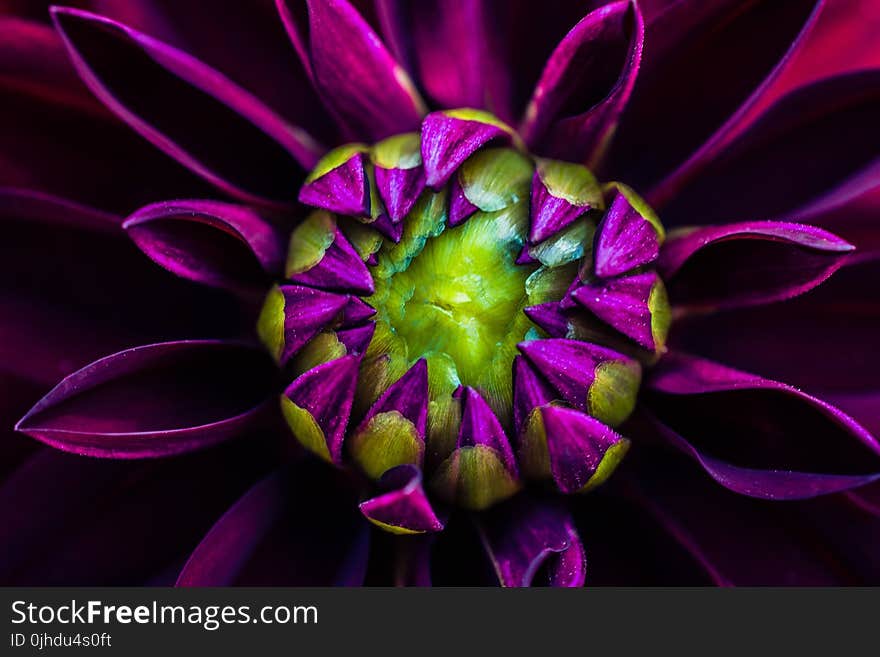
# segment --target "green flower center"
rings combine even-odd
[[[516,351],[515,345],[523,339],[530,325],[522,310],[528,303],[525,284],[533,268],[514,264],[522,242],[499,233],[499,227],[493,215],[485,214],[472,218],[460,226],[445,229],[438,236],[428,238],[420,252],[389,276],[374,275],[378,291],[368,302],[376,307],[379,321],[384,321],[395,339],[395,349],[410,363],[423,357],[434,363],[441,359],[452,365],[459,384],[496,391],[502,382],[509,386],[511,366]]]

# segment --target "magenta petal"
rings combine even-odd
[[[370,223],[370,227],[393,242],[398,244],[403,234],[404,225],[403,222],[393,222],[388,214],[382,213],[374,221]]]
[[[422,139],[421,150],[427,185],[437,191],[446,184],[452,175],[467,158],[483,145],[494,139],[510,137],[500,126],[485,122],[452,116],[444,112],[432,112],[426,116],[422,124],[421,133]]]
[[[511,117],[508,105],[508,68],[503,60],[495,39],[495,25],[491,20],[489,9],[482,0],[422,0],[414,3],[408,0],[383,0],[377,3],[377,10],[386,38],[401,62],[407,64],[435,106],[486,108],[507,121]]]
[[[595,166],[601,158],[616,128],[621,113],[632,91],[640,65],[644,36],[644,23],[638,6],[628,0],[603,5],[586,16],[565,36],[551,56],[536,87],[521,127],[521,133],[528,144],[542,154]]]
[[[277,0],[282,19],[321,97],[356,139],[375,141],[392,135],[417,129],[423,112],[423,103],[403,68],[396,62],[371,27],[347,0],[307,0],[308,17],[306,26],[300,13],[291,8],[288,0]]]
[[[369,410],[360,426],[359,430],[365,427],[371,418],[380,413],[395,411],[399,413],[413,424],[419,436],[424,440],[426,428],[429,397],[428,392],[428,368],[426,359],[419,359],[416,363],[384,392]]]
[[[310,461],[282,468],[253,486],[218,520],[192,553],[177,579],[176,586],[319,586],[363,584],[369,550],[369,527],[356,511],[356,500],[352,492],[328,470],[317,468]]]
[[[411,209],[421,194],[425,186],[424,169],[420,166],[405,169],[399,168],[386,168],[376,165],[375,170],[376,183],[378,191],[392,222],[396,223],[401,221]]]
[[[374,286],[372,277],[366,265],[339,228],[335,229],[334,241],[325,251],[322,258],[316,265],[304,272],[293,274],[289,278],[293,283],[320,288],[326,290],[354,293],[368,295],[374,293]]]
[[[118,229],[123,219],[117,215],[50,194],[28,189],[0,186],[0,216],[20,218],[25,221],[44,222],[49,226],[67,226],[77,229],[92,230],[103,233],[118,234]]]
[[[358,326],[350,328],[341,329],[336,332],[337,338],[346,348],[347,353],[352,354],[360,355],[364,354],[372,339],[375,329],[375,323],[371,322],[362,326]]]
[[[546,435],[551,473],[556,484],[563,493],[573,493],[582,489],[596,472],[607,451],[623,439],[617,432],[598,420],[580,411],[551,405],[540,409]]]
[[[854,247],[845,241],[822,229],[793,223],[773,222],[748,222],[715,227],[708,227],[672,234],[663,247],[658,264],[659,270],[669,284],[670,296],[675,304],[726,308],[773,302],[792,297],[812,289],[834,273]]]
[[[661,438],[698,462],[719,484],[741,494],[770,499],[800,499],[847,490],[880,479],[880,445],[870,433],[839,409],[787,385],[735,370],[710,361],[680,354],[672,354],[664,357],[654,369],[648,382],[649,394],[646,401],[657,420]]]
[[[99,360],[68,376],[35,405],[16,425],[17,430],[59,449],[83,455],[113,458],[136,458],[165,456],[195,450],[231,437],[258,421],[270,396],[274,368],[262,350],[232,342],[203,340],[161,343],[129,349]]]
[[[300,190],[298,199],[302,203],[340,214],[365,217],[370,215],[370,198],[369,183],[365,168],[365,155],[359,152],[354,154],[342,164],[313,180],[307,180]]]
[[[576,205],[563,198],[553,196],[544,184],[538,171],[536,169],[532,181],[530,199],[530,218],[529,241],[535,244],[543,241],[572,224],[576,219],[590,208]]]
[[[517,474],[517,467],[511,447],[506,435],[497,417],[490,407],[477,390],[470,387],[462,387],[456,394],[460,396],[463,405],[461,422],[456,447],[483,445],[490,447],[498,454],[508,471],[513,474]]]
[[[280,231],[251,208],[206,200],[182,200],[162,202],[144,207],[132,214],[123,225],[129,236],[142,251],[159,265],[179,276],[217,287],[249,290],[265,288],[271,276],[279,274],[283,257],[283,242]]]
[[[550,302],[528,307],[523,310],[530,320],[546,332],[550,337],[557,338],[565,337],[568,331],[568,321],[561,308],[559,302]]]
[[[522,356],[517,356],[514,361],[514,424],[517,432],[522,431],[523,425],[528,419],[533,410],[550,402],[557,398],[556,391],[534,369]]]
[[[595,368],[605,361],[618,361],[631,362],[631,359],[613,350],[589,343],[566,339],[546,339],[522,343],[518,347],[525,357],[532,365],[559,393],[565,401],[582,410],[586,411],[588,392],[595,378]]]
[[[364,516],[369,520],[398,533],[410,534],[442,531],[445,525],[437,516],[423,488],[421,471],[418,467],[411,465],[401,465],[387,471],[380,480],[380,487],[390,491],[362,502],[359,507]]]
[[[352,296],[345,305],[342,310],[342,325],[345,327],[350,327],[361,323],[373,317],[376,312],[374,308],[358,297]]]
[[[449,194],[448,224],[451,228],[464,222],[468,218],[479,210],[477,206],[471,203],[466,197],[457,177],[453,176]]]
[[[492,562],[501,585],[508,587],[525,587],[535,584],[546,584],[563,587],[583,587],[586,571],[586,560],[584,549],[572,520],[566,511],[558,506],[533,500],[522,494],[516,498],[480,516],[479,523],[482,540]],[[540,570],[546,573],[547,582],[533,581]]]
[[[594,267],[597,275],[604,278],[614,277],[636,268],[653,262],[659,256],[660,238],[654,225],[633,208],[625,196],[619,192],[598,227],[594,247]]]
[[[658,280],[657,274],[652,271],[605,281],[599,281],[581,286],[571,293],[571,298],[609,325],[647,349],[652,350],[656,349],[649,299],[651,292]]]
[[[283,310],[284,316],[283,341],[278,358],[280,364],[284,364],[311,339],[334,322],[344,312],[351,299],[347,296],[296,285],[278,287],[283,296],[284,304]]]
[[[67,8],[54,8],[52,15],[81,77],[102,102],[141,135],[169,155],[222,190],[247,201],[289,206],[290,184],[301,177],[303,168],[310,168],[317,160],[317,147],[304,132],[286,123],[256,99],[217,72],[179,50],[119,23],[95,14]]]
[[[348,355],[320,365],[306,372],[293,381],[284,392],[284,396],[299,407],[309,412],[322,431],[331,460],[335,463],[341,463],[343,445],[357,383],[360,355]]]

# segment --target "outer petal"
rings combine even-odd
[[[245,200],[277,204],[289,204],[292,182],[301,176],[302,167],[310,168],[316,161],[317,147],[304,132],[287,124],[255,98],[212,69],[177,49],[107,18],[73,9],[55,8],[53,17],[80,75],[102,102],[139,133],[159,148],[222,190]],[[187,107],[187,113],[180,112],[179,107]]]
[[[441,531],[444,525],[435,512],[422,486],[421,472],[417,466],[409,465],[401,465],[386,472],[379,484],[390,490],[361,503],[359,507],[364,516],[374,524],[395,534],[417,534]]]
[[[787,385],[731,369],[706,360],[676,354],[666,356],[655,368],[647,384],[651,392],[645,402],[659,420],[659,428],[665,440],[694,459],[720,484],[740,494],[771,499],[801,499],[850,489],[880,479],[880,444],[858,423],[835,407]]]
[[[640,65],[644,35],[644,25],[639,7],[627,0],[602,6],[588,15],[569,32],[550,57],[524,116],[521,131],[526,142],[540,153],[595,166],[602,157],[614,133],[621,113],[632,91]]]
[[[251,208],[206,200],[182,200],[157,203],[138,210],[126,220],[123,227],[138,246],[159,265],[180,276],[213,286],[244,290],[265,289],[272,275],[279,275],[283,258],[283,243],[280,231]]]
[[[652,203],[665,205],[663,214],[666,225],[682,225],[699,215],[701,223],[718,223],[747,217],[770,218],[790,213],[803,204],[826,193],[876,159],[880,146],[880,129],[874,120],[880,108],[880,72],[875,70],[843,75],[817,82],[797,90],[779,100],[746,131],[722,151],[713,155],[711,163],[692,179],[686,188],[678,189],[676,183],[647,195]]]
[[[310,461],[296,466],[284,467],[256,484],[218,520],[189,558],[177,580],[177,586],[277,586],[358,585],[363,583],[369,547],[368,525],[357,515],[354,495],[334,473],[318,468]]]
[[[748,222],[681,231],[670,236],[661,253],[658,269],[668,284],[670,297],[675,305],[722,308],[774,302],[801,294],[817,286],[837,270],[855,247],[825,230],[799,224],[779,222]]]
[[[203,340],[162,343],[133,348],[101,359],[68,376],[32,408],[16,425],[17,430],[59,449],[89,456],[117,458],[137,458],[163,456],[195,450],[231,437],[260,420],[270,394],[273,377],[273,365],[260,350],[239,343]]]
[[[509,82],[505,65],[501,60],[486,3],[480,0],[426,0],[415,3],[398,0],[379,0],[377,7],[385,36],[400,61],[406,63],[435,105],[442,107],[467,107],[484,108],[509,121],[511,114],[507,98]]]
[[[670,3],[646,25],[646,50],[638,83],[622,121],[617,142],[609,156],[608,171],[639,189],[645,189],[692,153],[724,123],[740,106],[754,102],[750,99],[776,76],[787,57],[800,46],[822,0],[795,0],[783,3],[761,0],[744,5],[738,0],[721,0],[709,3],[697,0]]]
[[[559,507],[534,500],[522,495],[481,516],[479,522],[482,540],[495,568],[498,579],[502,586],[513,587],[523,587],[532,585],[538,571],[544,568],[547,575],[547,584],[554,586],[577,587],[584,585],[586,570],[586,560],[584,550],[576,529],[568,513]]]
[[[405,71],[394,59],[369,25],[347,0],[307,0],[308,15],[307,24],[288,0],[277,0],[279,11],[291,38],[321,97],[355,138],[375,141],[392,135],[417,129],[424,111],[423,103]]]

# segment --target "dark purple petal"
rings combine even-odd
[[[662,236],[658,231],[657,227],[635,209],[624,194],[618,193],[598,227],[593,250],[595,272],[599,277],[608,278],[620,275],[637,267],[649,264],[658,258]]]
[[[251,208],[206,200],[181,200],[162,202],[141,208],[129,217],[123,225],[129,236],[145,254],[158,264],[176,275],[209,285],[239,290],[264,290],[272,276],[280,274],[283,257],[283,241],[279,230]]]
[[[337,331],[337,339],[346,347],[347,353],[356,354],[364,354],[372,339],[375,329],[375,323],[371,322],[362,326],[358,326]]]
[[[323,212],[317,212],[307,219],[294,230],[290,240],[290,250],[286,268],[286,274],[289,280],[297,284],[316,287],[325,290],[355,293],[369,295],[374,291],[373,280],[368,268],[332,217]]]
[[[324,158],[306,180],[299,192],[299,202],[340,214],[365,217],[370,215],[370,195],[369,184],[365,168],[365,153],[355,150],[348,156],[349,147],[341,147]],[[337,163],[335,153],[345,154],[344,160]],[[330,158],[334,158],[333,164],[321,165]]]
[[[192,554],[177,579],[177,586],[303,586],[358,585],[363,583],[369,549],[368,526],[356,511],[356,499],[351,490],[332,472],[308,462],[282,468],[256,484],[217,521]]]
[[[403,234],[404,225],[403,222],[393,222],[387,214],[383,213],[376,219],[370,223],[370,227],[374,230],[395,243],[399,242]]]
[[[285,0],[277,0],[279,11],[290,36],[323,101],[328,105],[354,138],[375,141],[392,135],[417,129],[424,111],[423,102],[403,69],[393,58],[371,27],[347,0],[307,0],[308,16],[307,20]]]
[[[497,417],[478,391],[469,387],[465,387],[459,391],[462,402],[462,417],[456,446],[460,448],[482,445],[493,449],[500,457],[506,468],[512,473],[516,473],[516,464],[510,444],[504,431]]]
[[[451,110],[443,112],[433,112],[425,117],[421,130],[421,154],[426,177],[426,185],[437,191],[446,184],[452,175],[464,162],[467,158],[482,146],[493,140],[510,138],[510,131],[497,122],[492,122],[488,116],[471,110]]]
[[[880,149],[880,130],[873,119],[880,110],[880,71],[862,71],[819,81],[792,92],[775,103],[746,131],[712,158],[710,162],[681,189],[681,180],[674,179],[667,185],[647,195],[656,206],[663,205],[663,216],[667,225],[686,225],[699,216],[700,223],[719,223],[751,217],[766,219],[784,216],[789,219],[799,219],[792,211],[834,188],[875,160]]]
[[[141,135],[169,155],[225,192],[249,201],[288,205],[292,183],[301,176],[302,167],[309,168],[317,161],[317,147],[304,132],[286,123],[255,98],[209,67],[180,51],[110,19],[73,9],[54,8],[53,18],[64,39],[71,57],[84,81],[102,102]],[[188,112],[179,112],[180,107],[188,107]]]
[[[523,310],[528,318],[547,333],[550,337],[557,338],[565,337],[568,330],[567,320],[558,302],[550,302],[528,307]]]
[[[282,400],[282,410],[295,436],[307,448],[334,463],[341,462],[343,443],[351,411],[358,375],[360,355],[349,355],[320,365],[306,372],[293,381],[284,392]]]
[[[262,435],[248,435],[245,440],[232,441],[204,450],[167,459],[124,461],[85,458],[44,447],[0,485],[0,515],[8,532],[0,548],[0,581],[5,585],[92,586],[96,585],[137,586],[173,583],[177,570],[218,516],[256,480],[265,474],[279,457],[277,442]]]
[[[650,301],[656,287],[663,284],[655,272],[651,271],[605,281],[598,281],[581,286],[571,293],[571,298],[597,316],[601,320],[647,349],[653,351],[662,347],[662,337],[657,332]]]
[[[825,230],[799,224],[776,222],[748,222],[688,230],[672,234],[662,249],[658,267],[663,277],[668,283],[670,297],[676,305],[722,308],[774,302],[801,294],[817,286],[838,269],[853,246]]]
[[[615,131],[621,113],[632,91],[640,65],[644,36],[644,25],[638,5],[627,0],[602,6],[586,16],[564,38],[549,59],[526,112],[520,130],[530,147],[542,154],[595,166],[601,159]]]
[[[103,358],[68,376],[32,408],[16,425],[17,430],[59,449],[83,455],[113,458],[136,458],[164,456],[195,450],[231,437],[260,421],[270,394],[274,377],[272,365],[261,350],[237,343],[205,340],[163,343],[134,348]]]
[[[395,382],[391,384],[371,407],[361,424],[361,429],[377,414],[395,411],[412,423],[420,437],[424,439],[427,421],[428,404],[429,400],[428,391],[428,368],[426,359],[420,359]]]
[[[657,427],[663,439],[695,460],[721,485],[741,494],[770,499],[801,499],[850,489],[880,479],[880,444],[860,425],[837,408],[787,385],[741,372],[696,357],[671,354],[664,357],[652,371],[646,401],[657,421]]]
[[[454,176],[450,186],[449,199],[448,224],[451,228],[464,222],[468,218],[480,209],[468,200],[458,180],[458,176]]]
[[[48,226],[68,226],[72,228],[114,234],[118,234],[117,230],[123,219],[117,215],[50,194],[32,190],[9,187],[0,187],[0,216],[15,217],[25,221],[44,222]]]
[[[444,524],[437,516],[422,486],[422,476],[418,467],[411,465],[401,465],[386,472],[380,481],[380,486],[388,491],[361,503],[359,507],[364,516],[373,523],[393,533],[404,534],[415,534],[442,531]]]
[[[686,0],[671,4],[646,25],[645,51],[637,85],[629,102],[609,158],[608,171],[639,189],[646,189],[697,149],[740,107],[748,106],[775,77],[802,43],[818,12],[822,0],[798,0],[782,3],[771,0],[761,0],[744,5],[738,0],[723,0],[709,3],[698,0]]]
[[[494,26],[482,0],[425,0],[415,3],[399,0],[381,0],[377,6],[384,33],[399,59],[407,65],[435,105],[446,108],[455,107],[485,108],[508,121],[511,117],[507,96],[509,82],[507,72],[493,37]]]
[[[584,584],[586,569],[586,559],[583,547],[571,517],[560,507],[530,499],[523,494],[479,517],[479,523],[482,540],[495,569],[500,585],[508,587],[525,587],[535,584],[547,584],[553,586],[579,587]],[[533,581],[539,572],[546,573],[547,582]]]
[[[522,356],[517,356],[514,361],[514,424],[517,432],[522,431],[524,424],[535,409],[556,399],[557,395],[555,391]]]
[[[423,190],[425,185],[424,171],[421,166],[406,168],[386,168],[376,165],[375,173],[377,188],[392,222],[400,222],[412,208]]]
[[[534,244],[543,241],[565,229],[584,213],[594,207],[602,207],[601,191],[595,177],[586,168],[579,165],[553,160],[538,160],[532,180],[530,195],[530,218],[529,241]]]

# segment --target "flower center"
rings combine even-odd
[[[494,215],[484,214],[472,218],[462,225],[444,229],[439,235],[427,239],[422,250],[409,260],[394,265],[380,255],[380,261],[373,269],[377,293],[365,300],[377,310],[377,322],[387,323],[390,351],[411,363],[421,358],[428,360],[430,371],[446,367],[445,376],[454,377],[458,384],[499,392],[509,388],[516,344],[523,340],[531,325],[522,311],[529,301],[524,284],[534,268],[514,263],[523,242],[513,236],[501,235]]]

